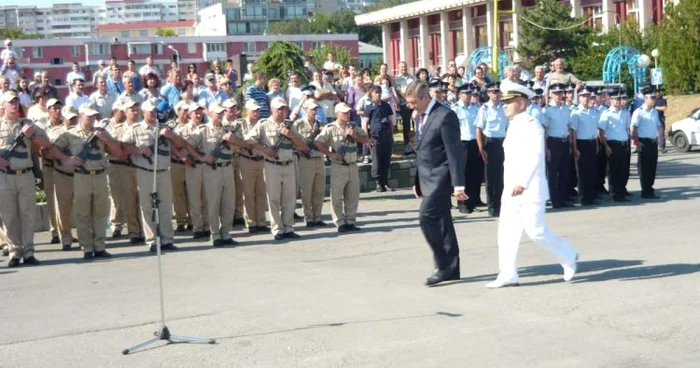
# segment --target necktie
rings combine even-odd
[[[425,113],[421,113],[418,118],[419,122],[419,139],[422,139],[424,126],[425,126],[425,119],[426,115]]]

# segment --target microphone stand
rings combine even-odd
[[[172,335],[165,321],[164,292],[163,283],[161,253],[161,238],[159,216],[159,207],[160,201],[157,190],[158,144],[158,137],[156,137],[153,165],[153,183],[151,196],[152,214],[151,212],[152,221],[156,227],[156,245],[158,269],[160,308],[160,330],[153,332],[156,337],[123,350],[122,354],[126,355],[162,340],[167,342],[167,344],[181,343],[216,344],[215,339],[189,337]],[[160,125],[156,126],[156,134],[159,135]]]

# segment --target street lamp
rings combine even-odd
[[[657,60],[659,56],[659,51],[658,49],[654,49],[651,51],[651,55],[654,59],[654,63],[656,69],[657,67],[658,69]]]
[[[638,67],[639,66],[645,68],[645,69],[648,68],[651,62],[651,61],[648,55],[644,54],[641,54],[637,60]]]
[[[176,62],[179,68],[179,66],[180,56],[178,51],[170,44],[169,45],[168,43],[167,48],[173,51],[176,55]]]

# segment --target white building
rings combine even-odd
[[[36,32],[42,34],[47,38],[85,37],[89,37],[93,27],[97,26],[104,13],[97,7],[85,6],[79,3],[69,3],[67,4],[55,4],[49,8],[37,8]]]

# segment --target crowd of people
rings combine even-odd
[[[332,53],[320,68],[306,63],[307,75],[292,73],[287,85],[250,68],[240,82],[231,60],[200,73],[196,64],[181,66],[174,62],[166,74],[154,65],[150,56],[140,68],[132,61],[99,61],[92,78],[92,93],[77,62],[67,77],[71,93],[61,102],[47,70],[36,74],[34,82],[13,77],[13,55],[3,53],[3,65],[0,75],[0,148],[0,213],[11,266],[40,263],[34,256],[34,178],[40,178],[48,203],[52,242],[67,250],[73,249],[73,225],[85,260],[111,256],[105,247],[109,222],[111,239],[128,238],[132,244],[147,244],[152,252],[156,247],[151,193],[158,192],[161,251],[175,251],[174,234],[191,231],[193,239],[208,240],[216,247],[236,244],[231,235],[235,226],[243,226],[251,233],[271,233],[275,241],[296,239],[295,220],[304,220],[306,227],[326,227],[320,216],[326,189],[325,169],[329,161],[332,220],[340,233],[359,231],[356,221],[360,186],[357,163],[372,163],[371,173],[378,192],[394,190],[388,181],[397,124],[403,132],[404,156],[414,156],[422,121],[404,95],[411,84],[428,84],[431,98],[455,111],[460,121],[460,138],[466,158],[465,178],[467,199],[458,203],[459,211],[469,213],[482,204],[479,193],[485,178],[489,215],[498,216],[503,185],[503,142],[508,126],[500,99],[500,85],[507,83],[527,84],[535,94],[527,111],[546,128],[549,187],[554,208],[570,206],[574,195],[580,195],[581,205],[593,205],[604,188],[606,168],[610,168],[610,189],[615,201],[626,201],[631,139],[638,141],[644,198],[653,197],[656,134],[660,114],[653,108],[654,94],[644,89],[644,104],[630,116],[625,91],[619,88],[590,88],[566,71],[562,59],[554,60],[550,74],[538,66],[532,78],[517,65],[507,68],[504,80],[497,83],[486,64],[478,66],[470,79],[451,61],[447,71],[420,69],[410,75],[406,63],[400,63],[397,75],[389,75],[388,66],[382,65],[378,75],[337,63]],[[157,119],[159,100],[171,107],[176,117],[165,125]],[[301,197],[303,216],[295,214],[296,200]],[[71,212],[75,212],[76,225],[71,223]]]

